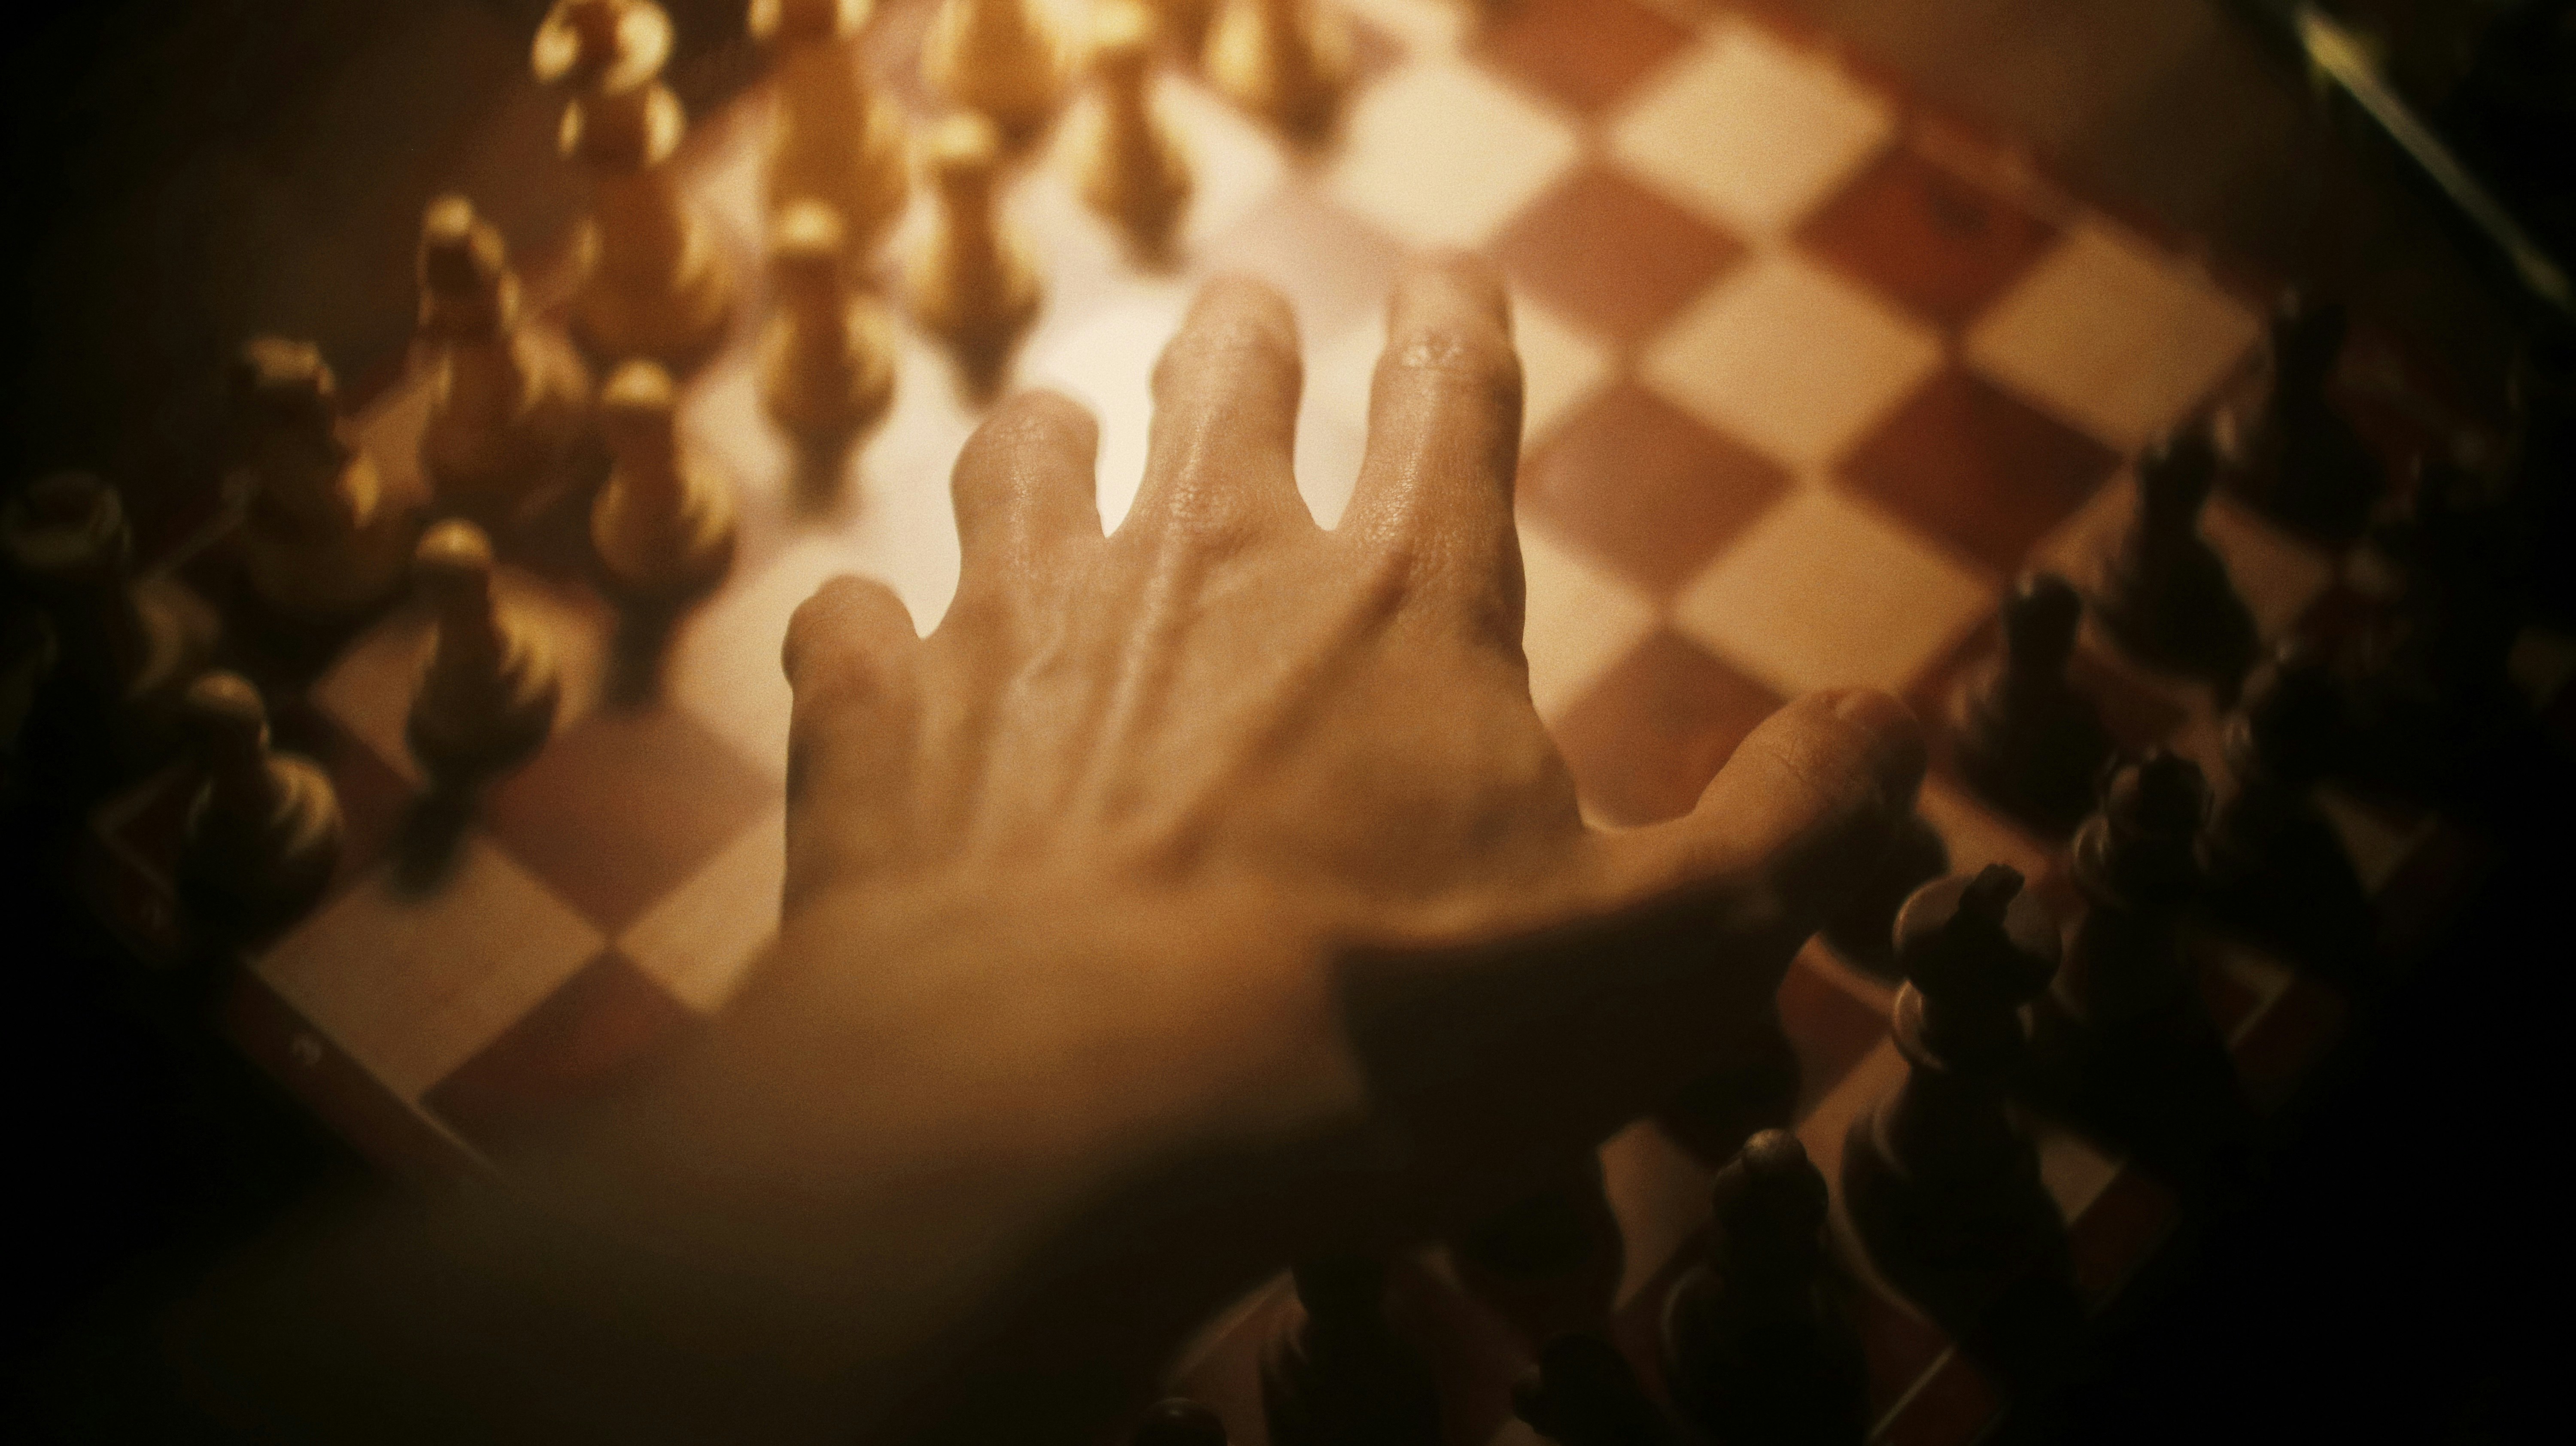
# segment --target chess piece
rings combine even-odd
[[[1568,1159],[1530,1191],[1450,1240],[1448,1256],[1462,1287],[1520,1332],[1533,1349],[1560,1334],[1599,1329],[1607,1319],[1624,1264],[1624,1241],[1606,1196],[1600,1160],[1587,1150]]]
[[[2276,305],[2270,328],[2271,387],[2261,411],[2241,429],[2229,467],[2230,481],[2259,511],[2288,529],[2331,544],[2349,542],[2358,536],[2386,486],[2386,477],[2377,457],[2330,400],[2327,392],[2345,342],[2347,323],[2344,307],[2290,291]]]
[[[568,104],[559,134],[559,150],[591,174],[592,210],[575,235],[573,319],[579,336],[596,354],[608,358],[646,357],[685,372],[719,347],[730,324],[736,289],[732,268],[709,223],[679,189],[670,164],[686,126],[678,99],[656,78],[626,88],[585,91]]]
[[[2064,1222],[2039,1176],[2036,1151],[2007,1105],[2006,1086],[2024,1047],[2018,1008],[2046,987],[2060,952],[2055,926],[2010,867],[1991,864],[1972,877],[1955,875],[1930,883],[1908,900],[1896,923],[1896,954],[1906,978],[1895,1003],[1893,1037],[1909,1068],[1900,1085],[1855,1120],[1844,1141],[1842,1179],[1849,1219],[1881,1276],[2015,1386],[2045,1386],[2067,1378],[2081,1325]]]
[[[895,378],[893,328],[881,302],[853,291],[844,280],[847,252],[841,218],[826,205],[804,200],[782,212],[772,228],[770,263],[774,303],[759,340],[758,371],[761,399],[771,417],[800,442],[817,448],[843,443],[877,424],[890,406]]]
[[[1437,1446],[1442,1440],[1440,1398],[1428,1361],[1398,1332],[1387,1311],[1385,1267],[1371,1256],[1344,1256],[1302,1263],[1293,1272],[1301,1313],[1296,1322],[1270,1343],[1260,1367],[1261,1398],[1271,1446]]]
[[[1892,983],[1898,974],[1890,934],[1900,908],[1920,885],[1943,874],[1949,863],[1946,846],[1936,829],[1911,810],[1901,819],[1875,866],[1858,878],[1846,898],[1827,918],[1820,935],[1842,960],[1865,973]]]
[[[2067,674],[2081,619],[2082,602],[2075,589],[2054,574],[2024,575],[2002,607],[2002,653],[1966,678],[1954,698],[1951,717],[1955,755],[1961,775],[1988,801],[2048,835],[2070,832],[2090,809],[2095,784],[2114,746],[2093,701],[2073,686]]]
[[[1553,1339],[1541,1350],[1536,1370],[1516,1382],[1511,1397],[1514,1414],[1539,1435],[1562,1446],[1678,1446],[1678,1440],[1618,1348],[1595,1334],[1572,1334]]]
[[[2203,900],[2213,917],[2346,984],[2367,982],[2376,971],[2369,898],[2334,830],[2312,801],[2311,791],[2333,766],[2344,717],[2338,684],[2324,658],[2303,644],[2285,643],[2253,674],[2239,708],[2227,719],[2224,746],[2233,789],[2213,814],[2201,844],[2207,872]]]
[[[1311,144],[1330,131],[1350,82],[1351,61],[1348,33],[1337,13],[1306,0],[1223,0],[1208,35],[1204,66],[1209,81],[1238,106],[1271,122],[1294,141]]]
[[[1828,1187],[1795,1135],[1778,1129],[1757,1133],[1719,1173],[1713,1188],[1714,1225],[1707,1259],[1680,1276],[1667,1299],[1662,1322],[1663,1377],[1675,1404],[1713,1440],[1816,1446],[1861,1442],[1868,1426],[1866,1364],[1824,1249]]]
[[[247,343],[237,358],[230,389],[237,463],[229,483],[244,496],[244,512],[238,535],[247,580],[259,600],[283,619],[330,628],[350,623],[390,601],[406,585],[417,519],[388,494],[373,456],[343,437],[335,377],[315,346],[262,336]]]
[[[500,233],[461,195],[435,199],[425,212],[417,266],[421,298],[418,335],[432,349],[436,370],[420,447],[420,462],[441,509],[470,517],[489,529],[515,530],[533,522],[580,480],[582,449],[590,412],[592,384],[588,370],[563,336],[522,318],[520,285]]]
[[[2052,1111],[2121,1149],[2189,1195],[2241,1186],[2251,1122],[2232,1059],[2192,984],[2178,929],[2203,880],[2197,849],[2208,812],[2208,791],[2197,764],[2159,747],[2106,779],[2098,811],[2078,830],[2071,851],[2071,877],[2084,905],[2069,935],[2064,968],[2032,1008],[2025,1091]]]
[[[1142,264],[1158,264],[1169,259],[1174,231],[1189,200],[1193,185],[1186,156],[1152,104],[1154,18],[1139,0],[1108,0],[1096,10],[1090,66],[1095,82],[1095,106],[1081,113],[1084,126],[1071,149],[1084,202],[1117,227],[1131,254]]]
[[[648,361],[632,361],[619,368],[601,394],[600,429],[615,460],[592,508],[591,534],[597,556],[614,587],[638,599],[673,601],[710,589],[730,566],[735,544],[735,513],[731,485],[709,460],[681,442],[674,418],[674,387],[668,372]]]
[[[1794,1114],[1800,1085],[1800,1064],[1783,1026],[1774,999],[1721,1054],[1722,1063],[1694,1078],[1652,1115],[1664,1134],[1699,1160],[1716,1167],[1731,1159],[1757,1131],[1788,1126]]]
[[[773,50],[777,111],[764,174],[770,214],[779,215],[797,201],[819,201],[839,214],[850,267],[863,270],[871,253],[903,213],[910,188],[905,128],[899,106],[866,83],[855,42],[874,0],[750,0],[750,35]]]
[[[484,534],[469,522],[453,519],[435,524],[421,539],[415,558],[415,576],[435,615],[435,642],[407,717],[407,741],[434,782],[451,789],[517,765],[537,750],[551,733],[561,686],[551,651],[537,627],[495,594],[493,553]]]
[[[539,83],[570,93],[631,90],[661,75],[671,54],[673,33],[667,13],[649,0],[557,0],[539,24],[532,47],[532,70]]]
[[[335,790],[326,773],[312,760],[271,748],[267,712],[257,689],[236,674],[218,671],[200,676],[186,692],[183,709],[203,774],[187,813],[179,875],[183,894],[199,917],[217,925],[259,929],[282,923],[311,906],[325,888],[342,851],[343,821]]]
[[[2136,462],[2137,507],[2093,601],[2098,619],[2121,647],[2146,665],[2207,680],[2229,701],[2255,657],[2258,645],[2254,620],[2234,588],[2224,563],[2199,531],[2199,515],[2215,478],[2217,456],[2204,429],[2185,429],[2150,447]]]
[[[927,161],[938,195],[938,225],[922,251],[914,257],[906,278],[910,306],[919,324],[948,344],[970,395],[987,395],[997,386],[1012,351],[1038,315],[1042,289],[1034,254],[1025,239],[999,213],[995,188],[1000,142],[994,127],[976,115],[958,115],[941,122],[931,133]]]
[[[133,575],[131,533],[119,493],[92,474],[65,471],[37,480],[0,508],[0,549],[26,586],[47,604],[62,654],[82,678],[88,699],[129,763],[146,763],[176,741],[173,711],[187,685],[204,669],[219,640],[220,624],[205,603],[173,577]]]
[[[923,66],[933,90],[958,109],[983,116],[994,126],[998,149],[1024,145],[1049,123],[1065,97],[1066,81],[1063,48],[1050,20],[1029,0],[944,0],[924,43]]]
[[[1171,1397],[1158,1402],[1145,1411],[1130,1438],[1131,1446],[1227,1446],[1228,1437],[1222,1420],[1209,1408],[1195,1401],[1179,1397]]]

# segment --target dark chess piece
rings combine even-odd
[[[189,688],[182,705],[203,774],[188,811],[178,875],[184,897],[197,917],[220,928],[256,931],[288,921],[318,900],[338,861],[343,841],[342,813],[330,777],[312,760],[272,749],[266,709],[257,689],[235,673],[216,672],[203,675]]]
[[[2250,1161],[2251,1116],[2231,1056],[2191,981],[2178,930],[2203,881],[2196,848],[2208,814],[2208,792],[2198,766],[2161,748],[2107,779],[2100,809],[2079,831],[2072,847],[2072,880],[2084,901],[2054,985],[2032,1005],[2028,1089],[2034,1099],[2132,1156],[2190,1196],[2240,1187]]]
[[[1708,1257],[1677,1280],[1666,1303],[1662,1326],[1664,1378],[1675,1404],[1715,1442],[1773,1442],[1778,1446],[1857,1446],[1868,1430],[1866,1363],[1824,1248],[1823,1233],[1829,1204],[1827,1184],[1793,1133],[1772,1129],[1752,1137],[1740,1155],[1720,1171],[1713,1189],[1714,1223]]]
[[[2219,556],[2200,532],[2199,516],[2215,479],[2218,459],[2204,428],[2177,431],[2145,451],[2136,462],[2137,508],[2102,576],[2094,611],[2108,633],[2127,653],[2151,667],[2208,681],[2228,702],[2258,654],[2256,625]]]
[[[1183,1397],[1172,1397],[1158,1402],[1146,1410],[1130,1438],[1131,1446],[1227,1446],[1228,1436],[1221,1418],[1203,1404]]]
[[[2377,972],[2370,898],[2337,834],[2313,801],[2313,788],[2333,769],[2344,715],[2340,687],[2323,657],[2303,644],[2288,642],[2255,672],[2237,709],[2227,721],[2224,745],[2233,788],[2214,813],[2201,845],[2207,868],[2203,904],[2219,922],[2346,984],[2366,983]]]
[[[1533,1348],[1561,1334],[1600,1329],[1607,1321],[1624,1264],[1624,1241],[1607,1198],[1599,1158],[1589,1150],[1571,1159],[1536,1188],[1449,1241],[1450,1262],[1467,1291],[1517,1329]]]
[[[1678,1446],[1678,1439],[1618,1348],[1595,1334],[1571,1334],[1552,1339],[1541,1351],[1537,1369],[1516,1382],[1512,1394],[1513,1413],[1535,1432],[1560,1446]]]
[[[2115,746],[2094,702],[2071,683],[2067,674],[2082,619],[2082,598],[2069,583],[2051,573],[2025,574],[2002,606],[2002,652],[1965,679],[1954,700],[1951,718],[1956,759],[1962,776],[1988,801],[2049,836],[2070,831],[2090,810],[2096,783]]]
[[[231,375],[231,409],[237,452],[229,484],[242,495],[245,510],[238,534],[245,574],[256,597],[279,620],[330,630],[341,629],[390,603],[407,586],[418,517],[389,494],[373,455],[341,436],[340,401],[333,372],[313,344],[263,336],[244,344]]]
[[[0,507],[0,549],[25,584],[48,607],[65,665],[81,679],[89,705],[127,763],[140,768],[178,744],[177,707],[186,688],[210,662],[221,632],[217,618],[201,599],[174,578],[134,576],[131,535],[120,495],[90,473],[64,472],[41,478]]]
[[[2021,1062],[2024,1039],[2018,1008],[2043,990],[2057,965],[2056,926],[2010,867],[1990,865],[1973,877],[1952,876],[1927,885],[1909,900],[1896,925],[1897,954],[1907,976],[1894,1005],[1894,1038],[1910,1067],[1904,1082],[1855,1120],[1845,1139],[1841,1173],[1849,1219],[1882,1277],[1943,1326],[1962,1346],[2018,1388],[2039,1393],[2064,1381],[2080,1367],[2083,1314],[2072,1287],[2072,1265],[2063,1219],[2040,1178],[2035,1147],[2007,1103],[2006,1084]]]
[[[2229,468],[2231,485],[2263,514],[2291,531],[2328,543],[2348,543],[2359,536],[2388,482],[2377,456],[2330,400],[2328,390],[2348,333],[2347,315],[2341,304],[2316,300],[2294,290],[2284,294],[2275,309],[2270,327],[2271,387],[2261,411],[2242,429]]]
[[[1261,1364],[1261,1394],[1272,1446],[1438,1446],[1442,1439],[1439,1394],[1428,1360],[1398,1332],[1386,1309],[1387,1273],[1381,1260],[1353,1254],[1299,1264],[1293,1273],[1302,1313],[1296,1324],[1272,1342]]]
[[[1917,888],[1946,871],[1949,862],[1946,844],[1929,823],[1910,810],[1901,820],[1876,865],[1860,877],[1842,903],[1828,915],[1820,933],[1836,955],[1862,972],[1892,983],[1899,974],[1891,944],[1892,926],[1902,905]]]
[[[1800,1065],[1773,1000],[1746,1032],[1722,1053],[1722,1063],[1691,1080],[1652,1116],[1667,1137],[1704,1162],[1716,1166],[1732,1158],[1756,1132],[1788,1126],[1794,1115],[1800,1087]]]

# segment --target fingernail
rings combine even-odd
[[[1868,737],[1870,752],[1882,786],[1891,797],[1909,797],[1919,784],[1926,766],[1926,750],[1920,726],[1912,711],[1899,699],[1875,689],[1859,688],[1840,693],[1832,704],[1835,716],[1858,727]]]

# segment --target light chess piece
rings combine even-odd
[[[989,119],[1003,148],[1018,148],[1047,126],[1064,100],[1067,79],[1063,48],[1051,21],[1029,0],[944,0],[924,44],[924,70],[933,89],[953,106]]]
[[[407,742],[435,784],[454,790],[521,764],[544,744],[552,729],[562,689],[551,648],[537,625],[496,593],[493,555],[487,537],[470,522],[453,518],[430,527],[415,552],[415,576],[435,615],[435,641],[407,717]]]
[[[684,444],[676,429],[674,384],[666,371],[651,362],[636,361],[619,368],[602,393],[599,425],[615,460],[592,508],[591,533],[597,556],[615,588],[640,601],[673,602],[714,587],[730,566],[735,546],[735,512],[731,485],[712,462]]]
[[[846,281],[846,248],[841,218],[825,204],[806,200],[789,206],[772,225],[770,260],[773,302],[757,349],[760,396],[772,419],[810,449],[842,445],[879,423],[891,404],[895,379],[893,329],[884,305],[872,296],[855,292]]]
[[[507,531],[525,528],[582,481],[593,384],[586,367],[564,336],[523,317],[521,285],[500,232],[461,195],[436,198],[425,212],[417,264],[421,300],[418,333],[436,360],[429,414],[421,436],[420,461],[440,509],[470,517],[488,529]]]
[[[186,686],[205,669],[222,632],[214,611],[176,578],[134,576],[131,533],[119,493],[91,473],[63,472],[40,478],[0,508],[0,549],[24,583],[49,606],[62,655],[81,677],[90,701],[130,763],[147,763],[177,741],[174,711]]]
[[[770,214],[778,216],[797,201],[816,201],[831,207],[840,218],[850,267],[857,274],[904,211],[911,186],[906,131],[899,106],[866,83],[855,43],[873,0],[751,0],[748,26],[753,37],[773,51],[777,110],[764,176]]]
[[[1043,288],[1034,254],[1024,237],[1002,217],[995,192],[1001,140],[989,121],[967,113],[948,118],[932,131],[926,162],[935,185],[939,209],[937,228],[909,267],[906,283],[912,312],[923,327],[947,343],[970,395],[989,395],[1007,369],[1011,353],[1037,317]]]
[[[232,372],[230,403],[237,450],[231,485],[244,495],[245,510],[238,534],[246,577],[259,600],[282,619],[331,628],[353,622],[392,600],[406,585],[418,518],[389,494],[373,455],[344,436],[335,376],[313,344],[261,336],[244,345]]]
[[[533,41],[531,60],[534,77],[542,84],[569,93],[630,90],[661,76],[672,52],[673,32],[667,13],[651,0],[557,0],[540,23]]]
[[[1090,62],[1096,104],[1082,115],[1086,126],[1071,149],[1084,202],[1118,229],[1132,256],[1144,264],[1161,264],[1170,258],[1173,234],[1188,203],[1193,185],[1187,158],[1152,103],[1154,18],[1140,0],[1108,0],[1095,10]]]
[[[257,930],[280,924],[309,908],[326,887],[342,851],[343,819],[336,792],[327,774],[313,760],[272,748],[266,707],[254,686],[234,673],[213,671],[198,678],[185,693],[183,711],[203,775],[187,814],[179,873],[182,891],[197,916],[219,926]]]
[[[592,177],[592,211],[575,236],[576,287],[573,304],[574,328],[593,352],[608,358],[646,357],[683,372],[712,355],[729,329],[737,289],[731,265],[706,217],[680,191],[670,165],[687,125],[681,104],[657,78],[625,89],[588,91],[575,97],[566,110],[559,136],[560,151]]]
[[[1293,141],[1310,144],[1330,133],[1350,83],[1351,59],[1348,33],[1337,12],[1306,0],[1223,0],[1207,36],[1204,70],[1212,85],[1243,109],[1270,122]]]

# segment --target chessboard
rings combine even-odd
[[[1132,500],[1144,459],[1148,372],[1200,279],[1229,270],[1267,278],[1293,301],[1308,357],[1296,470],[1318,522],[1335,522],[1355,480],[1386,290],[1407,253],[1454,246],[1490,255],[1509,279],[1528,390],[1519,495],[1531,688],[1597,823],[1614,828],[1677,815],[1759,719],[1804,690],[1866,684],[1940,719],[1959,676],[1995,650],[1998,602],[2028,567],[2089,580],[2132,503],[2127,461],[2155,436],[2261,383],[2263,318],[2276,284],[2057,188],[2013,141],[1927,109],[1822,36],[1743,8],[1645,0],[1524,0],[1486,23],[1442,0],[1336,0],[1354,35],[1354,77],[1337,132],[1320,147],[1291,147],[1177,64],[1154,83],[1197,179],[1171,268],[1136,268],[1044,142],[1009,180],[1004,210],[1033,240],[1047,295],[1010,382],[1061,389],[1100,417],[1099,510],[1113,528]],[[759,405],[750,339],[760,313],[761,161],[772,99],[758,83],[693,123],[676,165],[747,287],[729,345],[684,381],[679,425],[735,488],[741,531],[727,581],[675,621],[638,633],[575,555],[504,546],[499,586],[556,644],[565,684],[552,741],[443,830],[423,823],[424,780],[403,729],[432,624],[416,603],[378,617],[270,703],[280,743],[320,760],[340,790],[348,846],[320,904],[246,953],[220,1012],[237,1040],[296,1096],[390,1169],[420,1176],[480,1166],[483,1146],[526,1110],[600,1088],[656,1044],[722,1007],[775,933],[789,696],[777,663],[786,618],[827,576],[857,571],[890,584],[925,631],[939,623],[959,571],[946,477],[977,417],[938,346],[900,319],[893,410],[835,477],[810,476]],[[2244,942],[2204,930],[2190,940],[2200,991],[2258,1111],[2283,1115],[2365,1002]],[[1797,1131],[1830,1179],[1849,1122],[1900,1077],[1887,983],[1810,943],[1778,996],[1803,1073]],[[1831,1230],[1868,1355],[1877,1438],[1930,1444],[1973,1440],[2005,1409],[2004,1391],[1874,1273],[1836,1205]],[[1643,1122],[1601,1151],[1626,1250],[1615,1333],[1651,1386],[1663,1289],[1702,1249],[1712,1169]],[[2096,1141],[2040,1120],[2042,1178],[2067,1220],[2085,1302],[2107,1311],[2182,1226],[2177,1190]],[[2473,835],[2407,803],[2328,789],[2321,800],[2375,900],[2389,957],[2422,947],[2478,855]],[[1404,1309],[1432,1344],[1455,1446],[1530,1439],[1507,1405],[1528,1351],[1429,1255],[1399,1274]],[[138,954],[178,959],[192,934],[171,877],[190,779],[174,770],[113,801],[97,818],[93,894]],[[2267,639],[2333,626],[2368,601],[2346,559],[2286,534],[2222,494],[2203,519]],[[2166,745],[2227,777],[2210,691],[2141,669],[2087,625],[2076,670],[2125,748]],[[2474,423],[2365,323],[2338,373],[2338,399],[2392,466]],[[1959,869],[2003,861],[2066,900],[2065,851],[1982,805],[1939,746],[1919,804]],[[1261,1446],[1255,1348],[1292,1300],[1283,1279],[1208,1325],[1173,1382]],[[364,400],[353,427],[395,491],[426,499],[416,457],[430,390],[417,371]],[[917,59],[934,4],[887,0],[868,23],[864,63],[918,122],[937,114]],[[161,560],[180,579],[222,591],[229,517]],[[2537,701],[2558,699],[2576,653],[2537,637],[2515,659]],[[524,260],[531,307],[560,316],[570,284],[566,258]],[[882,253],[887,283],[928,222],[920,196]]]

